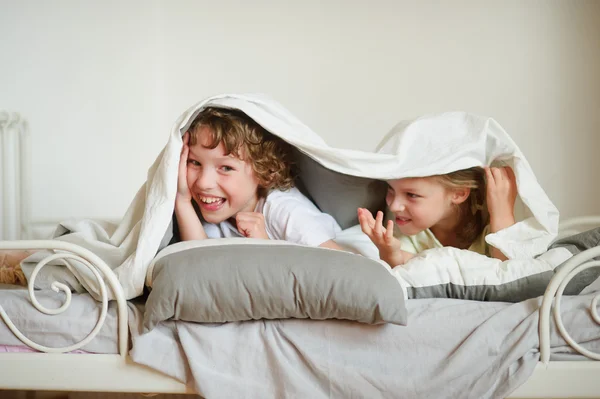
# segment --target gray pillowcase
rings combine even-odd
[[[411,287],[407,288],[408,296],[411,299],[438,298],[445,298],[469,300],[518,303],[525,300],[543,295],[554,273],[553,271],[547,271],[518,279],[507,283],[495,285],[466,285],[447,283],[436,285],[420,287]]]
[[[144,318],[144,327],[146,331],[153,329],[159,322],[170,319],[198,322],[216,323],[262,319],[306,318],[317,319],[348,319],[371,324],[390,323],[406,325],[407,317],[403,290],[400,284],[383,264],[362,256],[340,251],[286,244],[271,245],[266,244],[228,244],[187,249],[164,256],[157,261],[154,267],[152,289],[147,300]]]

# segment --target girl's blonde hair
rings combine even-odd
[[[433,176],[447,189],[452,190],[464,188],[470,188],[469,198],[457,206],[460,220],[457,232],[457,237],[459,242],[471,245],[483,231],[486,226],[489,222],[489,214],[487,210],[486,197],[486,187],[485,172],[483,168],[477,167],[461,170],[442,175]]]
[[[199,129],[203,126],[210,127],[212,134],[212,139],[207,148],[213,149],[222,143],[227,155],[232,154],[241,159],[249,162],[259,182],[259,196],[265,196],[271,189],[287,190],[294,186],[295,168],[291,146],[280,138],[270,133],[244,113],[237,110],[208,107],[201,111],[191,124],[188,130],[190,137],[190,145],[195,145],[198,140]]]

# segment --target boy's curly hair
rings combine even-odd
[[[232,154],[242,160],[249,161],[259,182],[259,196],[265,196],[272,189],[287,190],[294,186],[295,170],[292,152],[292,146],[283,140],[267,131],[252,119],[242,112],[238,110],[211,107],[207,107],[198,114],[191,124],[188,130],[190,137],[189,145],[194,145],[199,141],[197,137],[200,127],[204,126],[210,128],[213,135],[212,142],[206,147],[214,150],[220,143],[224,145],[226,155]]]

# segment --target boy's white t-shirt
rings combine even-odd
[[[287,191],[273,190],[265,197],[260,199],[254,211],[264,214],[266,232],[270,239],[287,241],[308,246],[317,246],[336,237],[342,229],[332,216],[320,211],[315,204],[294,187]],[[209,223],[202,221],[205,232],[209,238],[244,237],[231,222],[225,221],[218,224]]]

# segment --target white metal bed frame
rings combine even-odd
[[[70,306],[71,292],[64,284],[55,282],[52,287],[56,292],[63,291],[67,298],[59,309],[48,309],[39,304],[35,297],[34,284],[37,272],[50,261],[58,259],[76,259],[88,267],[99,281],[102,297],[102,310],[96,325],[86,338],[71,346],[59,348],[49,348],[38,344],[25,337],[12,323],[0,305],[0,317],[22,342],[28,346],[45,353],[12,353],[0,354],[0,389],[106,392],[171,393],[195,393],[184,384],[159,372],[133,362],[128,355],[128,317],[126,301],[121,287],[115,274],[101,259],[88,250],[70,243],[53,240],[24,240],[20,241],[0,241],[0,249],[50,249],[57,252],[39,263],[34,270],[28,288],[32,303],[40,311],[47,314],[60,314]],[[588,361],[560,361],[550,362],[550,318],[552,312],[559,331],[567,343],[580,353],[592,359],[600,360],[600,354],[589,351],[579,346],[569,335],[560,318],[560,302],[565,285],[578,273],[591,267],[600,266],[600,262],[590,260],[600,255],[600,247],[595,247],[572,257],[552,279],[546,290],[539,312],[539,326],[541,358],[532,377],[512,394],[509,398],[600,398],[600,362]],[[107,289],[101,276],[105,276],[117,302],[119,354],[88,354],[66,355],[62,354],[80,348],[93,339],[103,324],[107,310]],[[566,229],[572,229],[577,225],[600,224],[600,217],[574,219],[562,225]],[[598,295],[593,298],[590,309],[593,319],[600,325],[600,317],[597,311]],[[568,230],[571,234],[577,230]]]
[[[19,114],[0,111],[1,174],[2,188],[0,215],[11,215],[10,220],[4,218],[3,229],[0,233],[0,249],[48,249],[56,251],[36,266],[29,282],[28,290],[33,305],[41,312],[54,315],[60,314],[70,306],[71,292],[64,284],[55,282],[51,288],[66,295],[65,303],[58,309],[47,309],[36,300],[34,288],[35,278],[40,269],[53,260],[76,259],[90,269],[100,284],[102,299],[102,309],[97,323],[88,336],[74,345],[60,348],[49,348],[38,344],[25,337],[14,325],[0,306],[0,316],[15,335],[26,345],[44,353],[0,353],[0,389],[66,391],[169,393],[194,393],[182,383],[159,372],[133,362],[128,355],[128,319],[127,306],[122,289],[115,274],[100,258],[88,250],[70,243],[52,240],[1,241],[7,239],[31,238],[32,225],[29,212],[29,171],[28,124]],[[600,398],[600,362],[564,361],[550,363],[550,315],[552,311],[560,333],[575,350],[592,359],[600,360],[600,354],[587,351],[571,339],[560,318],[560,301],[564,288],[574,275],[586,269],[600,264],[590,260],[600,255],[600,246],[576,255],[554,276],[546,290],[541,306],[539,324],[541,359],[532,377],[512,394],[510,398]],[[119,354],[88,354],[66,355],[62,353],[81,348],[93,339],[104,323],[107,311],[107,288],[101,275],[105,278],[117,301]],[[600,217],[584,217],[570,220],[560,225],[561,236],[575,234],[584,226],[600,226]],[[599,295],[592,300],[591,313],[595,321],[600,324],[600,318],[596,310]]]

